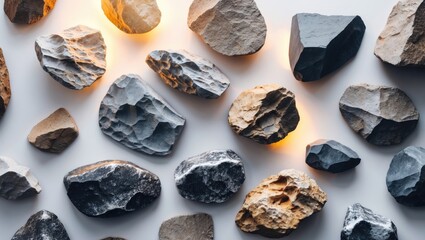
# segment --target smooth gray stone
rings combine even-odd
[[[199,213],[197,214],[184,216],[180,216],[172,218],[162,223],[159,232],[159,240],[214,240],[214,225],[213,220],[211,216],[205,213]]]
[[[177,187],[180,195],[185,198],[191,200],[206,203],[221,203],[230,199],[240,188],[245,180],[245,173],[243,164],[241,159],[233,150],[213,150],[192,157],[184,161],[176,168],[174,176]]]
[[[31,24],[37,22],[50,13],[50,11],[55,7],[56,0],[4,0],[4,11],[7,16],[11,22],[21,24]]]
[[[138,76],[138,75],[131,74],[122,76],[113,83],[109,89],[100,106],[99,115],[99,124],[103,133],[120,143],[129,148],[146,154],[163,156],[171,153],[185,125],[185,119],[179,114],[160,96],[146,83]]]
[[[180,91],[188,94],[195,95],[209,99],[219,98],[229,86],[230,82],[226,76],[212,63],[209,61],[185,51],[173,51],[157,50],[150,53],[147,57],[146,62],[154,71],[158,73],[162,80],[168,85]]]

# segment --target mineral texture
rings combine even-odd
[[[3,55],[2,49],[0,47],[0,118],[3,116],[6,110],[10,100],[11,96],[11,91],[9,75],[4,56]]]
[[[197,214],[184,216],[180,216],[172,218],[162,223],[159,232],[159,240],[214,240],[214,225],[212,217],[210,215],[203,213],[199,213]]]
[[[4,0],[4,11],[10,20],[11,22],[21,24],[31,24],[36,22],[43,18],[44,16],[48,15],[50,11],[55,7],[56,0]]]

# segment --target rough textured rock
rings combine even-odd
[[[20,165],[12,159],[7,157],[0,157],[0,196],[6,199],[11,200],[21,199],[29,197],[36,195],[41,192],[41,188],[37,179],[30,173],[30,169],[24,166]]]
[[[277,142],[284,138],[292,131],[296,128],[300,119],[296,106],[294,94],[288,90],[276,84],[258,86],[253,89],[247,90],[241,93],[233,103],[230,109],[228,119],[231,128],[238,134],[251,139],[262,144],[269,144]]]
[[[348,208],[344,223],[343,229],[341,233],[341,240],[398,240],[397,229],[394,223],[389,219],[375,213],[359,204],[354,204]]]
[[[104,13],[109,20],[122,31],[127,33],[134,34],[139,34],[148,32],[155,28],[160,22],[161,18],[161,12],[157,4],[156,0],[102,0],[101,5]]]
[[[70,239],[65,228],[61,222],[55,214],[45,210],[41,210],[30,217],[25,225],[20,228],[15,234],[12,238],[12,240],[52,240],[50,239],[59,240],[68,240]]]
[[[414,104],[411,100],[404,92],[397,88],[393,87],[369,85],[370,84],[362,84],[358,85],[353,85],[347,88],[340,100],[339,105],[340,110],[343,117],[349,126],[356,132],[370,143],[377,145],[392,145],[400,143],[412,133],[416,127],[419,119],[419,114]]]
[[[59,153],[66,149],[70,144],[72,144],[77,137],[79,132],[78,128],[74,120],[67,110],[63,108],[60,108],[37,124],[33,128],[28,136],[28,139],[31,144],[37,148],[43,151],[54,153]]]
[[[226,76],[212,63],[198,56],[193,55],[185,51],[170,51],[158,50],[150,53],[147,57],[146,62],[154,71],[158,73],[165,83],[173,88],[185,93],[198,96],[209,99],[220,97],[229,86],[230,82]]]
[[[166,155],[170,154],[180,135],[185,125],[185,119],[180,115],[161,97],[147,84],[137,75],[130,74],[122,76],[113,83],[101,104],[99,114],[99,124],[104,134],[131,149],[141,152],[153,155]]]
[[[366,27],[362,19],[358,16],[327,16],[318,14],[303,13],[294,15],[292,21],[291,36],[290,41],[289,54],[290,64],[294,75],[297,80],[308,82],[318,80],[341,67],[356,55],[362,42]]]
[[[408,147],[395,155],[390,165],[386,178],[387,189],[396,200],[399,203],[408,206],[425,206],[425,149],[421,147]]]
[[[159,179],[155,174],[132,163],[118,160],[107,160],[80,167],[68,173],[64,178],[64,184],[69,198],[76,208],[85,215],[92,217],[114,217],[138,210],[149,205],[160,196],[161,188],[161,184]]]
[[[424,22],[425,16],[425,2],[422,0],[400,0],[394,7],[388,19],[386,26],[378,38],[375,48],[375,55],[384,62],[397,66],[402,66],[425,67],[425,50],[423,47],[425,40],[423,36],[425,33],[425,26]]]
[[[197,214],[184,216],[180,216],[172,218],[162,223],[159,232],[159,240],[214,240],[214,225],[212,217],[210,215],[203,213],[199,213]]]
[[[106,69],[106,46],[103,37],[99,31],[85,26],[81,25],[64,30],[60,33],[38,37],[35,44],[35,51],[42,67],[50,76],[65,87],[76,90],[80,90],[91,85],[105,73]]]
[[[226,201],[229,199],[238,191],[245,180],[245,172],[241,158],[232,150],[213,150],[192,157],[184,161],[176,168],[174,176],[177,188],[181,196],[187,199],[207,203],[221,203]]]
[[[5,59],[3,55],[2,49],[0,47],[0,118],[3,116],[6,110],[10,100],[11,96],[11,91],[9,75],[8,70]]]
[[[315,213],[320,211],[326,203],[327,199],[326,193],[322,191],[315,181],[307,176],[306,174],[292,169],[281,171],[279,174],[271,176],[265,179],[247,195],[241,209],[236,216],[236,224],[244,232],[259,234],[268,237],[276,238],[285,236],[297,229],[300,222]]]
[[[21,24],[31,24],[36,22],[43,18],[44,16],[48,15],[50,11],[55,7],[56,0],[4,0],[4,11],[10,20],[11,22]]]
[[[260,50],[265,42],[267,30],[265,21],[258,8],[254,0],[194,0],[189,10],[188,23],[189,28],[196,33],[214,50],[224,55],[231,56],[236,56],[252,54]]]
[[[361,159],[356,152],[344,145],[336,141],[332,140],[326,140],[322,139],[314,142],[308,145],[306,149],[306,163],[311,167],[320,170],[327,171],[333,173],[338,173],[343,172],[356,167],[360,163]]]

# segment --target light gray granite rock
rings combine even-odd
[[[192,215],[180,216],[172,218],[162,223],[159,232],[159,240],[214,240],[214,225],[213,220],[211,216],[205,213],[199,213]]]
[[[50,13],[50,11],[55,7],[56,0],[4,0],[4,11],[8,17],[11,22],[21,24],[31,24],[37,22]]]

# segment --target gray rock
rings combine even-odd
[[[234,0],[230,1],[226,0],[194,0],[189,9],[188,22],[189,28],[196,33],[214,50],[226,56],[236,56],[252,54],[260,50],[265,42],[267,30],[265,21],[254,0]]]
[[[356,167],[360,163],[361,159],[356,152],[344,145],[336,141],[332,140],[326,140],[322,139],[314,142],[308,145],[306,149],[306,163],[311,167],[320,170],[327,171],[333,173],[338,173],[343,172]]]
[[[70,239],[65,228],[61,222],[55,214],[45,210],[41,210],[30,217],[25,225],[18,230],[12,238],[12,240],[68,240]]]
[[[8,70],[5,59],[3,55],[2,49],[0,47],[0,118],[3,116],[8,106],[11,96],[11,91],[9,75]]]
[[[165,83],[173,88],[185,93],[198,96],[209,99],[220,97],[230,84],[230,82],[226,76],[212,63],[198,56],[193,55],[185,51],[170,51],[158,50],[150,53],[147,57],[146,62],[154,71],[158,73]]]
[[[353,85],[347,88],[340,100],[339,107],[342,115],[344,119],[351,128],[370,143],[380,146],[399,144],[413,132],[419,120],[419,114],[414,104],[411,100],[404,92],[397,88],[393,87],[369,85],[370,84],[361,84],[359,85]]]
[[[190,200],[206,203],[221,203],[226,201],[229,199],[239,190],[245,179],[245,172],[241,158],[232,150],[213,150],[192,157],[184,161],[176,168],[174,176],[177,188],[181,196]]]
[[[212,217],[210,215],[203,213],[199,213],[197,214],[184,216],[180,216],[172,218],[162,223],[159,232],[159,240],[214,240],[214,225]]]
[[[318,80],[341,67],[356,55],[362,42],[366,27],[362,19],[358,16],[327,16],[318,14],[303,13],[294,15],[292,21],[289,54],[290,64],[294,75],[297,80],[308,82]]]
[[[350,206],[347,211],[342,232],[341,233],[341,240],[398,240],[397,229],[395,225],[391,220],[380,215],[374,213],[370,210],[357,203]]]
[[[388,190],[398,203],[408,206],[416,207],[419,206],[425,206],[425,149],[421,147],[411,147],[406,148],[395,155],[390,165],[386,178],[386,184]]]
[[[68,173],[64,178],[64,184],[69,198],[76,208],[85,215],[92,217],[114,217],[135,211],[146,207],[156,200],[160,196],[161,188],[161,184],[159,178],[153,173],[130,162],[117,160],[107,160],[80,167]]]
[[[106,69],[106,46],[103,37],[99,31],[85,26],[81,25],[64,30],[60,33],[38,37],[35,43],[35,51],[42,67],[50,76],[64,86],[74,90],[80,90],[91,85],[105,73]]]
[[[99,124],[103,133],[120,143],[131,149],[152,155],[167,155],[171,153],[185,125],[185,119],[179,114],[161,97],[146,83],[137,75],[130,74],[122,76],[113,83],[109,89],[101,104],[99,114]]]
[[[24,166],[20,165],[12,159],[7,157],[0,157],[0,196],[6,199],[11,200],[21,199],[34,196],[41,192],[41,188],[37,179],[30,173],[30,169]]]
[[[37,22],[50,13],[50,11],[55,7],[56,0],[4,0],[4,11],[8,17],[11,22],[21,24],[31,24]]]

